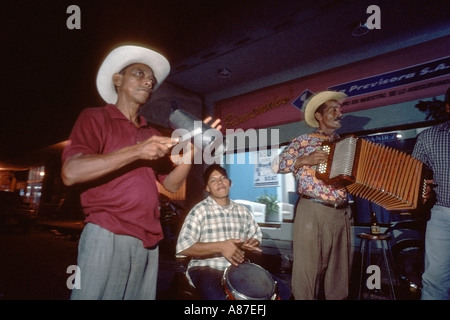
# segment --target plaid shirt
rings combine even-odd
[[[177,257],[185,257],[178,253],[188,248],[197,242],[212,242],[223,241],[234,238],[244,240],[252,238],[256,238],[261,244],[262,238],[262,233],[261,229],[253,217],[252,213],[244,206],[236,203],[230,199],[230,205],[226,208],[221,207],[209,196],[193,207],[186,217],[178,237],[176,249]],[[192,258],[188,265],[188,269],[195,266],[208,266],[215,269],[224,270],[231,264],[222,256],[202,259],[200,258]]]
[[[434,183],[438,185],[434,189],[436,193],[436,205],[450,207],[450,121],[434,126],[421,132],[418,136],[412,154],[412,156],[426,164],[429,169],[433,171],[433,177]]]
[[[339,138],[339,136],[335,134],[331,136],[328,136],[323,132],[317,129],[314,133],[301,135],[293,139],[289,145],[285,148],[275,160],[273,170],[279,173],[287,173],[292,172],[297,182],[297,193],[309,196],[313,198],[329,201],[342,202],[347,199],[347,193],[344,188],[338,189],[330,185],[325,184],[323,181],[315,177],[316,170],[316,166],[306,166],[296,169],[294,165],[297,158],[308,155],[320,148],[325,140],[333,141]]]

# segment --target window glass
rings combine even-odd
[[[232,186],[230,192],[230,198],[248,207],[253,214],[258,223],[267,224],[279,224],[283,222],[293,222],[294,208],[297,197],[295,190],[295,181],[292,174],[278,174],[273,172],[271,166],[272,160],[281,152],[282,148],[240,152],[234,153],[226,153],[223,165],[226,169],[232,182]]]

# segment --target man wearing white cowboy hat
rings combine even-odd
[[[65,185],[79,187],[81,191],[80,199],[85,216],[85,225],[80,239],[77,265],[79,270],[75,277],[80,285],[72,290],[71,299],[155,299],[158,267],[158,242],[164,237],[160,221],[157,180],[169,191],[176,191],[182,185],[190,170],[192,164],[183,162],[174,168],[166,156],[171,148],[177,141],[163,136],[155,129],[149,126],[145,118],[139,115],[139,110],[150,98],[152,94],[169,74],[170,64],[164,56],[148,48],[132,45],[122,45],[111,51],[100,66],[97,77],[97,88],[106,105],[98,108],[87,108],[81,112],[72,129],[68,144],[63,152],[62,178]],[[211,126],[219,126],[216,120]]]
[[[280,154],[274,167],[278,173],[293,173],[297,183],[297,191],[300,196],[295,215],[293,234],[292,294],[294,299],[301,300],[321,299],[338,300],[348,298],[349,282],[351,267],[351,236],[350,232],[351,222],[351,214],[345,189],[338,189],[323,182],[315,177],[315,166],[327,161],[328,154],[320,149],[324,141],[332,141],[339,138],[335,131],[341,127],[342,114],[341,103],[347,96],[343,93],[332,91],[322,91],[314,95],[304,103],[304,117],[307,124],[312,127],[317,129],[312,133],[301,135],[293,139],[289,145]]]

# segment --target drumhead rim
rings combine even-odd
[[[247,261],[241,264],[241,265],[245,264],[249,264],[254,266],[263,271],[273,280],[273,284],[269,294],[266,296],[261,298],[248,296],[236,290],[233,286],[228,280],[227,277],[231,269],[236,266],[230,264],[225,270],[223,274],[222,281],[222,285],[224,286],[224,290],[228,293],[232,294],[235,300],[274,300],[276,296],[277,286],[277,281],[275,281],[269,271],[257,264]]]

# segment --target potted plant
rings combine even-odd
[[[267,222],[272,222],[279,221],[279,209],[278,200],[276,195],[269,195],[265,194],[263,195],[262,195],[257,198],[257,202],[261,203],[266,205],[266,209],[265,213]]]

